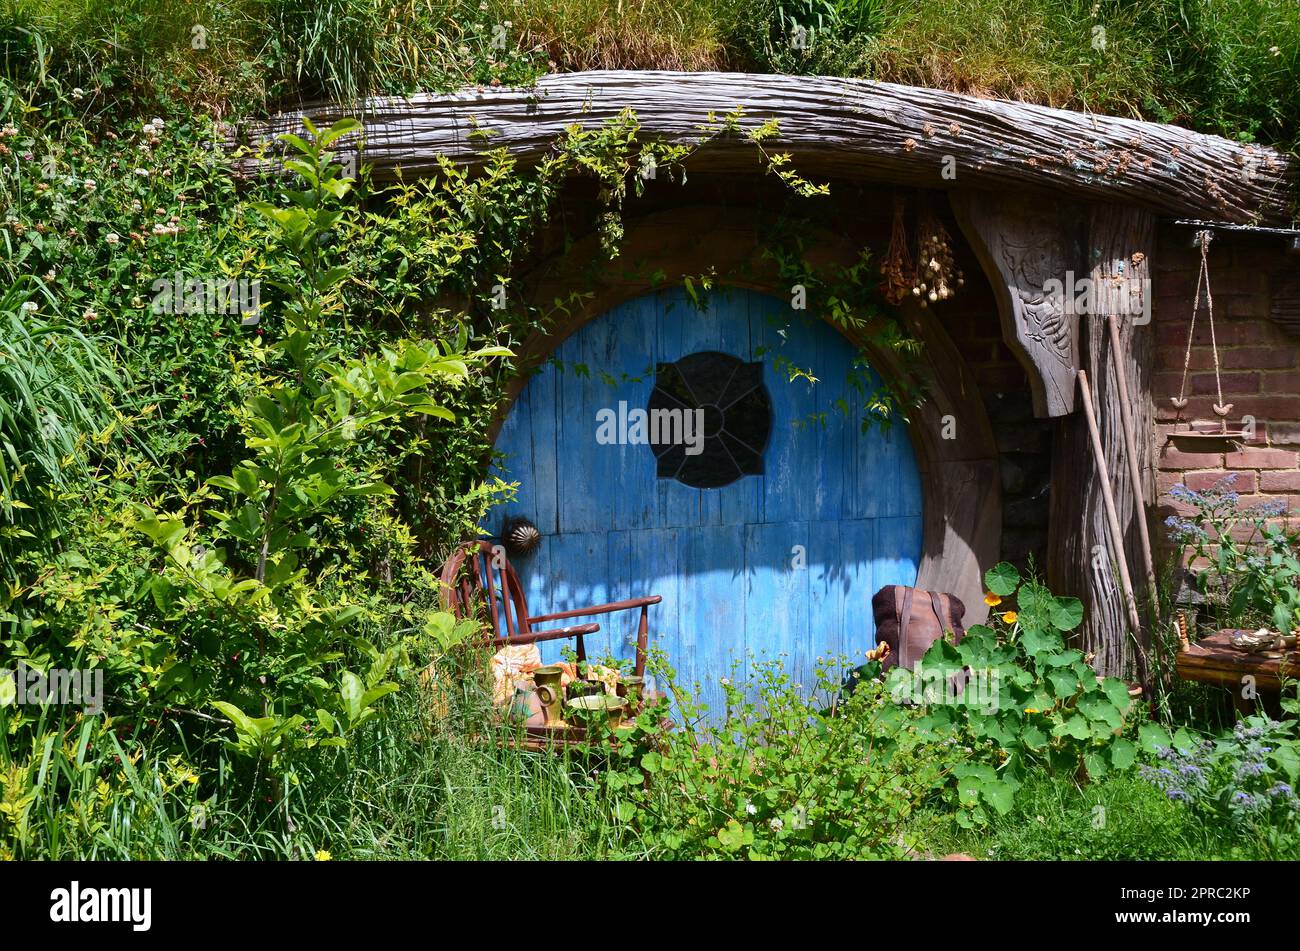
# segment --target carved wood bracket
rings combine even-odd
[[[955,191],[950,196],[956,219],[994,289],[1004,340],[1028,372],[1035,414],[1040,417],[1056,417],[1070,414],[1075,407],[1078,360],[1078,323],[1072,314],[1066,314],[1067,293],[1052,293],[1051,281],[1060,282],[1061,290],[1079,268],[1078,222],[1083,220],[1075,206],[1055,203],[1049,205],[1019,196],[981,192]]]

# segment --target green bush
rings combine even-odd
[[[674,675],[659,660],[657,677],[673,687],[675,729],[666,729],[667,701],[646,708],[629,728],[618,731],[613,757],[600,760],[597,791],[613,822],[623,831],[620,855],[675,859],[834,859],[902,858],[912,852],[916,831],[910,820],[947,773],[940,746],[916,724],[888,727],[888,702],[879,683],[868,683],[837,704],[840,664],[822,662],[808,687],[794,683],[779,661],[754,663],[745,679],[725,680],[726,709],[715,711],[711,726],[696,725],[702,711],[688,694],[676,688]],[[589,755],[602,754],[607,747],[601,735]]]
[[[1022,580],[1014,567],[1004,562],[987,571],[988,600],[997,606],[1014,597],[1016,608],[994,613],[993,626],[973,625],[957,645],[944,638],[937,640],[912,669],[893,668],[887,684],[896,703],[914,708],[920,714],[919,728],[969,752],[969,759],[951,769],[959,825],[978,825],[988,820],[989,810],[1006,816],[1011,810],[1018,788],[1031,771],[1042,770],[1066,777],[1104,778],[1111,770],[1127,770],[1134,764],[1138,748],[1124,733],[1126,716],[1132,704],[1126,683],[1115,678],[1098,678],[1081,650],[1067,648],[1063,637],[1081,623],[1084,613],[1078,599],[1056,597],[1034,580]]]

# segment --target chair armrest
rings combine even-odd
[[[530,626],[535,622],[539,622],[591,616],[642,607],[662,602],[662,596],[652,595],[580,609],[577,609],[528,618],[527,622]]]
[[[493,646],[520,645],[571,637],[577,637],[598,632],[601,626],[596,623],[588,623],[541,631],[531,631],[505,637],[494,638],[491,642]]]

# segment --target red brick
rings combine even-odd
[[[1222,366],[1231,369],[1266,369],[1289,368],[1296,366],[1297,352],[1296,348],[1274,347],[1243,347],[1236,349],[1228,349],[1221,353]]]
[[[1260,293],[1227,298],[1221,310],[1216,299],[1216,317],[1223,314],[1232,320],[1268,317],[1269,312],[1268,298]]]
[[[1189,488],[1198,491],[1203,491],[1212,488],[1229,473],[1221,470],[1194,472],[1185,473],[1184,482]],[[1237,478],[1235,482],[1230,489],[1242,494],[1252,493],[1256,491],[1258,483],[1256,472],[1236,472]]]
[[[1278,248],[1270,242],[1249,242],[1243,238],[1234,242],[1233,252],[1233,266],[1237,269],[1246,269],[1266,271],[1286,262],[1285,256],[1279,254]]]
[[[1261,383],[1261,392],[1267,394],[1286,395],[1300,393],[1300,371],[1290,372],[1275,372],[1266,373]]]
[[[1238,420],[1245,413],[1256,417],[1257,422],[1277,421],[1291,421],[1300,420],[1300,395],[1283,395],[1268,394],[1257,396],[1244,396],[1235,402],[1234,415]]]
[[[1186,355],[1183,349],[1171,345],[1158,347],[1156,355],[1156,363],[1157,367],[1164,370],[1177,371],[1176,375],[1180,377]],[[1189,358],[1191,370],[1204,370],[1213,368],[1213,353],[1207,348],[1194,348]]]
[[[1176,448],[1171,443],[1161,449],[1158,458],[1158,465],[1162,470],[1171,471],[1204,469],[1209,464],[1222,465],[1222,454],[1214,454],[1185,452]]]
[[[1247,542],[1259,540],[1260,536],[1253,522],[1240,522],[1232,526],[1230,533],[1231,537],[1240,542]],[[1251,501],[1243,500],[1239,503],[1244,508],[1261,500],[1256,499]]]
[[[1300,470],[1265,471],[1260,474],[1260,490],[1266,492],[1300,492]]]
[[[1212,274],[1210,280],[1212,290],[1217,302],[1219,298],[1226,298],[1236,295],[1263,294],[1267,292],[1267,275],[1259,270],[1241,268],[1221,272],[1217,275]]]
[[[1190,299],[1193,295],[1195,290],[1195,277],[1193,273],[1184,271],[1161,273],[1153,282],[1153,289],[1159,297],[1175,299],[1186,298]]]
[[[1216,341],[1220,347],[1243,344],[1266,343],[1273,341],[1270,328],[1263,320],[1235,322],[1221,326],[1216,323]],[[1199,319],[1196,337],[1198,342],[1209,344],[1208,322]]]
[[[1226,454],[1225,465],[1230,468],[1234,467],[1268,469],[1294,469],[1297,464],[1297,452],[1278,449],[1246,448],[1238,451]]]
[[[1216,395],[1220,385],[1225,396],[1236,394],[1255,394],[1260,392],[1261,376],[1259,372],[1222,372],[1217,376],[1212,372],[1201,371],[1191,374],[1191,392],[1195,394]]]

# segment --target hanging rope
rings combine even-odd
[[[1179,396],[1170,399],[1179,411],[1187,405],[1187,385],[1197,317],[1199,310],[1202,286],[1205,292],[1215,376],[1217,401],[1213,406],[1214,413],[1220,417],[1222,433],[1227,434],[1226,416],[1231,412],[1233,405],[1224,403],[1221,380],[1220,363],[1213,312],[1213,302],[1208,270],[1208,248],[1213,236],[1211,231],[1203,230],[1197,234],[1201,252],[1201,258],[1193,309],[1189,329]]]

